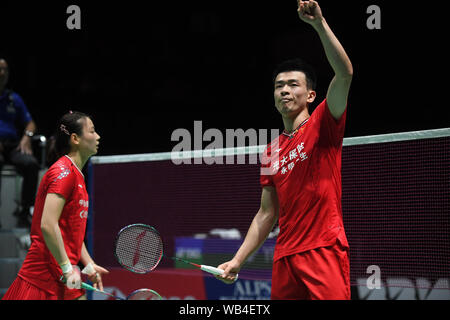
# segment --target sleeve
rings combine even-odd
[[[273,173],[272,167],[273,163],[272,165],[270,154],[270,147],[268,146],[264,151],[261,158],[260,175],[260,183],[262,187],[269,186],[274,186],[273,177],[274,171]]]
[[[344,112],[339,120],[337,120],[334,118],[329,110],[326,99],[324,99],[317,107],[314,111],[312,117],[314,116],[314,120],[320,128],[320,138],[323,142],[334,146],[338,146],[342,145],[345,129],[347,110],[347,108]]]
[[[22,98],[18,94],[14,93],[14,104],[18,112],[18,119],[21,123],[25,125],[31,121],[32,119],[31,115],[28,110]]]
[[[71,169],[65,166],[56,166],[51,170],[55,171],[51,173],[50,178],[49,186],[46,193],[55,193],[60,195],[64,197],[66,201],[70,198],[76,182],[76,178],[74,172],[71,171]]]

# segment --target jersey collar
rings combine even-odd
[[[289,133],[286,132],[286,130],[283,130],[282,134],[290,138],[290,139],[294,137],[297,132],[298,132],[301,127],[302,127],[308,122],[309,118],[309,117],[303,121],[293,132]]]
[[[65,155],[72,163],[77,169],[83,177],[84,179],[84,174],[82,172],[78,167],[73,160],[74,159],[72,159],[67,155]]]

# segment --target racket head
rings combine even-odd
[[[132,292],[127,298],[127,300],[162,300],[162,297],[155,291],[150,289],[142,288],[144,289],[139,289]]]
[[[124,268],[134,273],[143,274],[150,272],[156,268],[163,256],[163,243],[159,232],[154,228],[148,225],[139,223],[126,226],[120,230],[115,239],[114,251],[114,255],[119,264]]]

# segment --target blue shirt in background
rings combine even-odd
[[[21,125],[26,126],[32,119],[32,118],[22,98],[16,93],[9,90],[4,90],[3,94],[0,97],[0,139],[10,139],[15,140],[19,138],[17,133],[17,129],[16,125],[20,124]]]

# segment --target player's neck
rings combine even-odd
[[[70,157],[73,162],[78,168],[81,171],[83,168],[88,159],[83,159],[83,158],[79,152],[72,152],[66,155],[69,157]]]
[[[284,128],[286,133],[290,133],[297,129],[300,124],[301,124],[307,120],[310,116],[307,108],[305,108],[305,109],[295,116],[293,117],[288,117],[290,116],[283,117]]]

